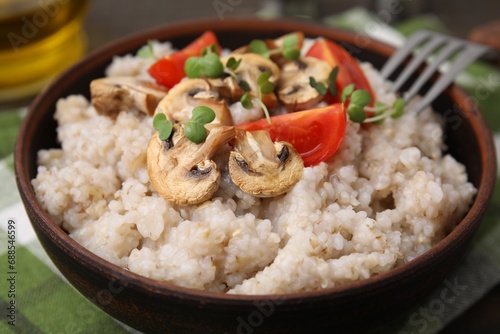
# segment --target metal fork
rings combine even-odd
[[[454,55],[457,57],[450,63],[449,69],[436,80],[412,112],[416,115],[420,114],[423,110],[431,104],[437,96],[445,90],[452,82],[467,66],[491,50],[488,47],[470,42],[457,38],[438,33],[425,30],[421,30],[413,34],[408,38],[403,46],[394,53],[390,59],[386,62],[381,71],[382,76],[387,80],[392,73],[419,47],[419,50],[392,84],[393,91],[399,91],[401,88],[422,64],[424,61],[428,60],[428,64],[418,77],[411,87],[402,95],[406,102],[407,102],[415,96],[442,64],[446,62]]]

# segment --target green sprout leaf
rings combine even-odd
[[[253,108],[253,104],[252,99],[249,93],[250,92],[245,92],[247,93],[244,93],[240,100],[240,101],[242,105],[245,109],[251,109]]]
[[[191,119],[185,124],[184,129],[185,134],[188,139],[195,143],[201,143],[206,139],[207,135],[207,131],[204,126],[211,122],[215,119],[215,112],[211,108],[204,106],[198,106],[193,109]]]
[[[203,123],[203,125],[207,124],[211,122],[215,119],[216,116],[214,111],[209,107],[205,106],[198,106],[194,108],[192,112],[192,116],[190,121],[193,122]]]
[[[360,89],[353,92],[350,97],[350,103],[347,112],[349,117],[352,121],[360,123],[364,121],[367,117],[366,112],[364,109],[371,101],[371,96],[369,92],[365,90]]]
[[[275,85],[269,81],[269,79],[272,75],[272,73],[268,71],[266,71],[261,73],[257,79],[257,83],[259,87],[259,90],[261,94],[267,94],[273,92],[275,88]]]
[[[360,123],[364,121],[366,118],[366,113],[363,108],[355,104],[351,103],[350,102],[347,112],[349,116],[350,119],[354,122]]]
[[[405,100],[402,98],[398,98],[391,107],[380,101],[376,101],[373,106],[369,106],[372,99],[370,93],[365,90],[354,90],[354,85],[348,85],[342,93],[342,102],[344,102],[348,99],[350,100],[347,112],[351,121],[361,123],[371,123],[379,125],[383,123],[388,117],[396,118],[400,117],[404,114],[405,104]],[[370,113],[370,117],[367,117],[367,112]]]
[[[298,45],[299,41],[299,39],[297,35],[295,34],[290,34],[286,36],[285,36],[283,40],[283,48],[294,48]]]
[[[187,59],[185,65],[185,69],[186,75],[190,78],[198,78],[204,76],[212,78],[216,78],[221,76],[224,71],[224,67],[216,53],[208,53],[203,56],[197,57],[191,57]]]
[[[160,140],[167,140],[171,136],[173,125],[171,121],[166,119],[166,115],[162,113],[157,113],[153,119],[153,126],[156,131],[158,131],[158,133]]]
[[[321,82],[317,82],[315,78],[311,76],[310,78],[309,76],[309,83],[311,87],[315,88],[318,93],[322,95],[324,95],[327,93],[327,89],[325,85]]]
[[[369,104],[371,103],[371,96],[369,92],[365,90],[361,89],[355,91],[351,94],[350,101],[351,99],[351,104],[355,104],[363,108]]]
[[[292,60],[296,59],[300,57],[300,50],[298,50],[297,46],[299,42],[299,37],[295,34],[291,34],[286,36],[283,40],[283,54],[285,58]]]
[[[395,119],[400,117],[404,114],[405,104],[405,100],[402,98],[398,98],[394,103],[392,107],[393,109],[393,113],[392,111],[391,117]]]
[[[288,49],[283,49],[283,56],[288,59],[290,60],[294,60],[299,58],[300,56],[300,51],[296,49],[292,48]]]
[[[237,62],[236,59],[234,57],[230,57],[226,63],[226,67],[234,71],[238,68],[242,61],[242,58],[240,58]]]
[[[200,55],[204,56],[211,53],[218,54],[219,52],[219,48],[217,44],[216,43],[212,43],[212,44],[206,47],[202,50],[202,54]]]
[[[148,58],[156,58],[154,53],[153,42],[152,40],[148,40],[148,44],[142,47],[138,50],[137,55],[138,57],[147,59]]]
[[[336,84],[335,82],[338,75],[339,69],[338,65],[337,67],[333,68],[329,75],[328,80],[328,88],[330,92],[331,95],[335,97],[338,94]]]
[[[239,77],[237,81],[239,85],[245,92],[249,92],[251,89],[251,88],[247,81],[244,80],[240,78]]]
[[[344,103],[347,99],[353,92],[355,87],[354,84],[349,84],[349,85],[345,87],[341,94],[341,102]]]
[[[269,50],[266,44],[263,40],[257,40],[252,40],[249,45],[250,47],[251,52],[259,54],[267,58],[269,58]]]

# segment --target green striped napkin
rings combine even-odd
[[[0,111],[0,176],[2,191],[0,195],[0,273],[0,308],[1,312],[0,333],[24,333],[28,334],[45,333],[129,333],[128,329],[103,312],[79,293],[67,282],[53,265],[38,241],[25,213],[16,187],[13,169],[13,151],[16,134],[21,121],[24,110]],[[14,232],[15,239],[8,238]]]

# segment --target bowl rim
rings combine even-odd
[[[74,240],[60,227],[54,223],[38,202],[29,178],[27,147],[31,146],[24,139],[30,127],[30,120],[37,118],[37,112],[40,108],[44,110],[55,105],[59,95],[54,102],[46,101],[46,95],[55,90],[61,90],[67,80],[95,67],[95,63],[112,60],[108,57],[114,52],[121,54],[135,44],[136,49],[147,42],[153,36],[174,36],[191,35],[205,30],[228,31],[237,27],[263,31],[278,24],[283,31],[292,31],[299,27],[310,35],[322,35],[327,31],[343,41],[352,41],[356,34],[351,31],[302,20],[290,19],[279,19],[265,20],[252,17],[234,17],[221,20],[212,18],[182,21],[151,28],[126,36],[93,51],[58,77],[38,95],[30,106],[19,130],[14,152],[16,181],[22,198],[27,210],[31,207],[34,213],[39,217],[41,222],[36,222],[41,231],[55,244],[89,269],[96,271],[108,278],[115,279],[126,287],[142,290],[148,294],[181,300],[185,303],[199,303],[200,297],[204,299],[204,304],[216,303],[237,304],[251,304],[256,301],[273,300],[278,299],[292,304],[302,302],[305,298],[312,301],[326,298],[348,296],[395,283],[405,277],[413,274],[423,264],[431,260],[438,254],[453,246],[453,241],[462,235],[473,233],[479,225],[486,206],[492,195],[496,179],[496,159],[492,158],[495,153],[492,135],[489,130],[477,141],[487,154],[482,156],[483,170],[476,197],[469,211],[459,224],[443,239],[426,252],[411,261],[378,275],[339,286],[313,291],[278,294],[245,295],[214,292],[183,287],[145,277],[111,263],[88,250]],[[364,36],[365,47],[386,57],[390,56],[394,51],[393,47]],[[471,123],[476,133],[488,128],[476,105],[468,104],[460,107],[468,115],[477,115],[477,122]],[[453,84],[447,91],[454,101],[467,98],[468,94]]]

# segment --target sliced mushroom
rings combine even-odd
[[[233,57],[237,61],[242,61],[234,72],[238,78],[238,80],[231,76],[225,76],[221,78],[207,79],[213,89],[218,91],[222,98],[227,99],[232,102],[238,101],[246,91],[240,85],[241,81],[245,81],[250,87],[251,95],[257,97],[258,88],[257,79],[264,72],[271,72],[272,74],[269,81],[277,85],[280,74],[280,70],[278,66],[269,59],[258,54],[250,53],[246,54],[232,54],[221,59],[222,63],[226,64],[229,58]],[[269,108],[276,106],[278,100],[273,92],[262,96],[263,103]]]
[[[162,112],[166,115],[168,119],[175,121],[185,121],[190,119],[192,115],[192,110],[197,106],[203,105],[211,108],[216,113],[216,118],[212,124],[229,125],[233,125],[231,114],[225,102],[219,99],[217,93],[212,90],[208,82],[203,79],[187,79],[182,81],[172,88],[164,98],[160,102],[157,108],[157,112]]]
[[[167,89],[154,83],[131,77],[109,77],[93,80],[90,85],[92,104],[98,113],[111,116],[123,110],[127,110],[135,108],[144,113],[149,115],[153,115],[156,108],[161,99],[167,94]]]
[[[310,85],[310,77],[312,77],[318,82],[322,83],[328,88],[328,78],[333,66],[325,61],[311,57],[304,57],[296,60],[291,60],[284,63],[281,69],[281,75],[278,90],[278,96],[281,102],[291,111],[303,110],[311,108],[321,101],[324,95],[320,94],[315,88]]]
[[[172,136],[166,141],[159,140],[157,132],[151,137],[147,150],[147,165],[149,178],[154,189],[165,199],[180,205],[199,204],[211,198],[218,188],[220,183],[220,173],[216,164],[211,158],[220,147],[232,139],[235,135],[235,129],[231,126],[220,126],[212,128],[203,144],[192,143],[185,135],[181,126],[175,123]]]
[[[279,142],[273,143],[267,131],[257,131],[253,132],[245,131],[237,131],[233,144],[235,150],[230,153],[229,164],[230,175],[233,181],[239,188],[248,193],[258,197],[271,197],[281,195],[289,190],[302,178],[304,166],[302,159],[291,144],[284,142]]]

